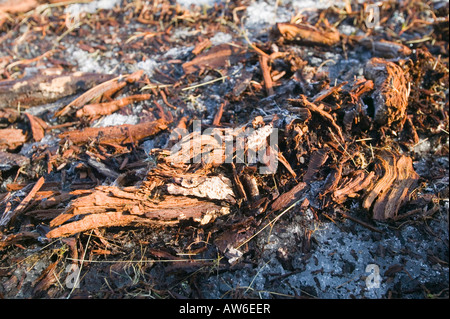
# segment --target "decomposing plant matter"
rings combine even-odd
[[[156,298],[219,296],[255,297],[318,296],[372,297],[382,290],[385,298],[418,292],[430,295],[417,269],[448,269],[448,240],[436,230],[436,221],[445,221],[448,204],[448,38],[448,2],[382,1],[375,4],[355,2],[316,4],[310,8],[297,1],[208,1],[203,7],[189,1],[62,1],[3,2],[0,9],[0,297],[70,297],[75,296],[128,297],[143,294]],[[387,270],[380,291],[364,289],[363,270],[374,260]],[[70,275],[66,269],[81,267],[82,288],[67,290]],[[420,257],[420,267],[408,269],[416,280],[405,284],[405,276],[391,277]],[[434,244],[413,255],[411,245],[426,241]],[[432,279],[429,286],[449,293]]]

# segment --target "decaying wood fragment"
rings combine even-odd
[[[47,75],[39,74],[32,77],[15,80],[0,81],[0,108],[13,107],[17,107],[26,108],[32,106],[40,105],[54,102],[64,97],[73,95],[82,90],[86,90],[104,81],[112,78],[112,76],[103,74],[74,72],[73,74]]]
[[[166,185],[168,193],[174,195],[194,196],[199,197],[205,197],[211,199],[234,201],[234,194],[230,180],[224,176],[214,176],[210,177],[198,176],[190,176],[186,177],[174,177],[174,183],[170,183]]]
[[[135,102],[147,100],[151,98],[151,94],[141,94],[137,95],[133,95],[109,102],[93,104],[88,104],[84,106],[76,112],[76,117],[87,117],[92,118],[98,116],[102,116],[111,114],[126,106]]]
[[[27,138],[26,136],[21,129],[0,129],[0,150],[10,150],[12,151],[16,149],[25,143]]]
[[[368,210],[372,210],[374,220],[380,220],[395,219],[401,206],[405,204],[413,190],[417,185],[419,177],[412,165],[412,158],[402,155],[401,157],[391,153],[384,152],[382,155],[378,155],[375,170],[375,174],[379,177],[372,187],[369,187],[363,200],[362,207]]]
[[[24,241],[30,239],[37,239],[39,236],[39,234],[34,232],[19,232],[21,233],[12,234],[5,236],[1,237],[0,240],[0,251],[8,246],[13,245],[22,241]]]
[[[335,30],[331,30],[323,31],[311,25],[305,24],[279,23],[277,23],[277,27],[279,31],[284,38],[289,41],[295,41],[300,42],[305,44],[331,46],[337,44],[340,40],[340,36],[339,32]]]
[[[345,139],[343,135],[341,127],[338,125],[332,115],[308,100],[306,96],[302,94],[301,94],[299,99],[288,99],[291,103],[298,104],[303,107],[305,107],[311,111],[316,113],[318,114],[328,121],[337,133],[339,138],[342,143],[345,143]]]
[[[342,203],[349,197],[356,197],[358,192],[366,189],[372,183],[372,179],[376,176],[374,171],[367,173],[363,170],[357,170],[350,175],[352,176],[344,177],[339,187],[333,193],[333,198],[336,203]]]
[[[312,153],[308,166],[307,171],[303,177],[303,181],[307,183],[308,183],[312,181],[314,176],[319,170],[321,166],[325,163],[328,158],[328,155],[329,149],[323,149],[316,150]]]
[[[198,55],[192,60],[183,64],[182,66],[185,73],[190,74],[200,70],[209,68],[212,69],[220,69],[228,67],[235,64],[244,58],[245,50],[237,46],[229,44],[219,44],[209,49],[209,50]]]
[[[385,196],[397,176],[396,165],[395,167],[396,158],[388,153],[384,156],[377,156],[378,162],[376,168],[377,175],[382,175],[368,192],[363,201],[362,207],[369,210],[379,195],[380,197]]]
[[[116,126],[97,128],[92,128],[90,127],[80,131],[71,131],[60,134],[59,136],[62,140],[67,139],[76,144],[83,144],[92,141],[97,141],[98,143],[123,144],[133,143],[154,135],[167,128],[168,122],[162,118],[154,121],[141,123],[134,125],[125,124]]]
[[[64,212],[50,221],[51,230],[46,236],[52,238],[74,234],[83,231],[100,227],[120,226],[141,224],[162,225],[174,225],[184,220],[192,220],[202,225],[212,222],[218,217],[229,214],[230,210],[229,205],[235,203],[234,194],[230,180],[224,176],[212,176],[208,177],[197,173],[188,173],[182,168],[170,167],[163,160],[157,166],[148,172],[146,180],[141,183],[139,187],[132,187],[122,188],[115,186],[99,186],[85,194],[82,194],[71,201]],[[164,196],[155,198],[151,195],[156,192]]]
[[[101,227],[126,226],[131,224],[138,217],[133,215],[126,215],[121,212],[107,212],[109,213],[97,214],[91,214],[78,221],[66,224],[54,229],[50,230],[46,235],[47,238],[54,238],[67,236],[81,232]]]
[[[408,88],[408,84],[406,80],[405,75],[401,67],[394,63],[380,58],[373,58],[367,62],[364,70],[366,78],[373,81],[375,86],[375,90],[372,96],[374,100],[374,120],[377,124],[390,126],[395,122],[399,122],[402,126],[405,119],[407,105],[410,92]]]
[[[31,190],[27,195],[14,210],[9,211],[9,212],[2,215],[0,219],[0,226],[5,227],[12,223],[14,223],[15,219],[25,210],[36,194],[44,184],[45,180],[42,176],[35,184]]]
[[[409,56],[412,52],[410,48],[400,43],[393,42],[384,40],[376,41],[366,37],[362,37],[358,42],[373,52],[374,55],[382,58],[391,59],[401,57],[405,57]]]
[[[107,81],[93,87],[71,102],[67,105],[59,109],[55,114],[56,117],[63,116],[76,111],[80,108],[89,103],[99,103],[102,98],[105,97],[109,98],[127,85],[127,83],[133,83],[139,79],[142,75],[144,71],[140,70],[134,73],[129,75],[116,77],[111,79],[111,75]]]
[[[271,208],[274,211],[278,211],[286,208],[293,204],[302,198],[306,192],[305,188],[307,187],[307,184],[303,182],[300,182],[290,190],[285,193],[281,195],[272,203]]]
[[[264,85],[266,90],[267,95],[270,96],[274,94],[273,86],[273,82],[270,70],[269,62],[269,58],[261,55],[259,58],[259,62],[261,67],[262,72],[264,81]]]
[[[0,152],[0,171],[5,171],[9,170],[14,167],[22,167],[27,165],[30,163],[30,159],[22,155],[18,154],[1,151]]]
[[[373,209],[373,219],[379,220],[394,219],[397,215],[400,208],[409,198],[410,195],[418,183],[419,175],[414,170],[411,157],[402,156],[396,161],[397,177],[388,194],[381,199],[378,199]]]
[[[45,130],[49,127],[43,120],[28,113],[24,113],[30,123],[33,139],[37,142],[43,139],[45,134]]]

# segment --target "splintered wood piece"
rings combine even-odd
[[[203,225],[210,223],[220,216],[229,214],[230,210],[228,207],[218,205],[212,202],[199,200],[199,199],[182,196],[167,196],[164,200],[152,205],[153,207],[149,206],[145,207],[145,217],[162,222],[178,222],[182,220],[188,220],[190,219]]]
[[[192,51],[193,54],[196,55],[200,54],[203,51],[210,47],[211,47],[212,43],[210,39],[205,39],[201,41],[200,41],[195,47]]]
[[[395,122],[400,122],[402,127],[405,118],[409,95],[409,91],[407,81],[404,73],[401,67],[393,62],[387,61],[380,58],[373,58],[367,62],[364,71],[366,78],[373,81],[375,85],[375,91],[372,95],[374,102],[374,120],[377,124],[389,126]]]
[[[39,1],[35,0],[26,0],[18,2],[14,0],[8,0],[1,3],[0,4],[0,14],[8,12],[9,13],[14,13],[12,14],[28,12],[33,9],[39,5]]]
[[[79,90],[88,89],[99,83],[111,78],[113,76],[93,73],[85,73],[77,72],[72,74],[52,75],[47,75],[39,74],[32,77],[15,80],[0,81],[0,108],[9,107],[18,107],[25,108],[32,106],[40,105],[54,102],[64,97],[76,94]]]
[[[373,171],[367,174],[364,170],[359,170],[354,172],[350,178],[345,178],[338,189],[333,192],[333,198],[336,203],[342,203],[349,197],[356,197],[358,192],[367,189],[372,182],[372,181],[375,176],[375,172]]]
[[[309,101],[305,95],[301,94],[299,99],[288,99],[291,103],[295,103],[307,108],[307,109],[318,114],[328,121],[331,125],[336,131],[342,143],[345,143],[345,139],[342,133],[342,131],[341,127],[337,124],[335,120],[331,114],[323,110],[317,106],[313,103]]]
[[[111,212],[99,214],[91,214],[84,217],[83,219],[66,224],[54,229],[50,230],[46,235],[47,238],[52,238],[63,237],[93,229],[102,227],[125,226],[132,224],[138,217],[134,215],[127,215],[120,212]]]
[[[122,98],[121,99],[109,102],[93,104],[88,104],[84,106],[76,112],[76,117],[87,117],[92,118],[98,116],[102,116],[111,114],[126,106],[135,102],[147,100],[151,98],[151,94],[142,94],[138,95],[134,95]]]
[[[161,131],[167,129],[169,122],[163,119],[159,119],[154,121],[141,123],[134,125],[125,124],[116,126],[96,128],[92,128],[90,127],[80,131],[71,131],[60,134],[59,137],[62,140],[67,139],[76,144],[83,144],[92,141],[97,141],[98,143],[121,144],[126,144],[136,142],[151,136],[155,135]]]
[[[35,184],[31,190],[27,195],[15,209],[1,216],[0,222],[0,226],[7,226],[10,224],[14,223],[14,222],[18,216],[19,215],[25,210],[28,205],[33,199],[38,191],[40,190],[43,185],[45,181],[44,177],[41,177]]]
[[[382,176],[375,184],[372,189],[370,189],[368,193],[363,200],[362,207],[368,210],[370,209],[372,205],[378,197],[384,197],[395,180],[397,176],[396,164],[396,160],[394,156],[390,154],[385,155],[387,156],[376,156],[379,161],[377,164],[378,166],[378,170]]]
[[[408,200],[411,193],[417,185],[419,176],[414,170],[411,157],[402,156],[396,161],[397,178],[391,188],[388,195],[383,197],[382,199],[377,200],[373,209],[373,218],[376,220],[383,220],[396,218],[400,207]]]
[[[6,171],[14,167],[22,167],[27,165],[30,163],[30,159],[26,157],[19,154],[11,153],[0,151],[0,171],[4,170]]]
[[[267,95],[270,96],[274,94],[272,77],[270,72],[269,59],[267,56],[260,55],[259,60],[260,65],[262,72],[264,81],[264,85],[266,90]]]
[[[30,123],[33,139],[37,142],[38,142],[44,138],[45,134],[45,130],[46,128],[47,130],[48,126],[43,120],[28,113],[24,113],[28,119]]]
[[[35,232],[28,232],[24,231],[26,232],[15,233],[17,234],[11,234],[2,238],[0,238],[0,251],[8,246],[13,245],[22,241],[30,239],[37,239],[39,236],[39,234]]]
[[[234,45],[228,44],[220,44],[213,47],[207,51],[202,53],[198,55],[192,60],[183,64],[182,66],[185,73],[190,74],[200,70],[208,68],[213,69],[218,69],[225,68],[229,66],[233,65],[242,60],[245,52],[245,50],[241,48]]]
[[[320,195],[322,196],[328,193],[335,191],[341,179],[342,175],[342,168],[343,166],[340,162],[336,167],[331,170],[326,179],[323,187],[322,188]]]
[[[323,31],[313,26],[306,24],[277,23],[277,27],[279,31],[284,38],[289,41],[295,41],[300,42],[306,44],[315,45],[332,46],[340,42],[340,36],[339,32],[335,30],[331,30]]]
[[[372,51],[374,55],[384,58],[389,59],[397,58],[401,56],[406,57],[404,56],[408,56],[413,52],[410,48],[400,43],[393,42],[385,40],[375,41],[371,39],[366,37],[362,37],[362,38],[358,40],[359,43],[367,48]]]
[[[271,208],[274,211],[278,211],[288,207],[294,203],[302,197],[305,192],[304,190],[307,185],[306,183],[302,182],[300,182],[290,190],[285,193],[281,195],[272,203]]]
[[[303,177],[303,181],[307,183],[312,181],[315,174],[319,171],[320,167],[324,164],[328,158],[328,154],[329,150],[327,149],[318,149],[320,150],[316,150],[312,153],[308,166],[307,171]]]
[[[22,131],[21,129],[0,129],[0,150],[9,150],[13,151],[26,142],[26,136]]]
[[[111,97],[111,96],[127,85],[127,83],[132,83],[136,81],[143,73],[142,69],[134,73],[129,75],[116,77],[93,87],[87,91],[67,105],[58,110],[55,114],[55,117],[63,116],[75,111],[87,104],[91,102],[98,103],[103,96]]]

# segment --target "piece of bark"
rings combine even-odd
[[[79,131],[71,131],[60,134],[59,137],[62,141],[66,139],[70,140],[73,144],[83,144],[92,141],[96,141],[99,143],[120,144],[127,144],[137,142],[151,136],[155,135],[161,131],[167,129],[169,122],[163,119],[159,119],[154,121],[141,123],[134,125],[126,124],[108,127],[94,128],[89,128]]]
[[[31,128],[33,139],[37,142],[38,142],[43,139],[45,135],[45,131],[48,127],[48,125],[43,120],[28,113],[24,113],[29,121]]]
[[[397,176],[396,164],[396,160],[394,156],[390,154],[386,154],[383,156],[377,156],[378,161],[376,171],[378,171],[377,175],[382,175],[368,192],[363,201],[362,207],[368,210],[370,209],[372,205],[378,197],[382,200],[382,199],[386,194],[395,180]]]
[[[397,177],[388,194],[381,199],[378,199],[373,209],[373,219],[378,220],[395,219],[401,206],[408,200],[410,195],[418,183],[419,175],[414,170],[411,157],[401,156],[396,162]]]
[[[135,102],[147,100],[151,98],[151,94],[141,94],[137,95],[133,95],[109,102],[93,104],[88,104],[84,106],[76,112],[76,117],[85,117],[92,118],[98,116],[102,116],[111,114],[126,106]]]
[[[322,165],[325,164],[326,160],[328,159],[328,155],[329,149],[320,149],[313,151],[313,152],[310,158],[308,166],[307,171],[303,177],[303,182],[308,183],[312,181],[314,176],[319,170]]]
[[[368,188],[372,181],[375,176],[375,172],[374,171],[367,173],[363,170],[358,170],[352,173],[351,177],[346,177],[341,184],[338,189],[335,190],[332,195],[335,202],[339,204],[343,203],[348,197],[356,197],[357,193]]]
[[[13,107],[18,107],[25,108],[33,106],[51,103],[67,96],[73,95],[82,90],[86,90],[99,83],[103,82],[108,79],[112,78],[112,76],[103,74],[77,72],[72,74],[48,75],[38,74],[38,75],[17,80],[8,80],[0,82],[0,108]]]
[[[167,196],[164,200],[157,203],[146,202],[146,198],[139,201],[115,200],[112,205],[114,197],[106,195],[104,199],[98,200],[101,192],[97,190],[93,195],[96,197],[98,206],[91,204],[89,199],[84,198],[82,201],[72,202],[72,209],[73,213],[66,213],[55,218],[50,225],[54,227],[67,221],[71,218],[77,215],[85,215],[82,219],[65,224],[51,230],[46,236],[50,238],[62,237],[92,229],[104,227],[121,226],[131,225],[135,223],[147,224],[172,225],[184,220],[192,219],[202,225],[213,221],[218,217],[229,213],[229,208],[220,206],[211,202],[198,200],[198,199],[181,196]],[[107,211],[113,209],[117,211]]]
[[[36,194],[41,188],[43,185],[45,181],[44,177],[42,177],[38,179],[38,180],[35,184],[31,190],[15,209],[1,216],[0,222],[0,226],[5,226],[5,227],[15,222],[16,218],[22,213],[24,212],[24,211],[33,199]]]
[[[15,123],[20,117],[20,115],[17,109],[9,108],[5,108],[1,109],[0,107],[0,123],[4,123],[8,124]]]
[[[47,238],[54,238],[63,237],[78,233],[97,228],[105,227],[122,226],[126,226],[130,224],[138,218],[134,215],[126,215],[121,212],[108,212],[110,213],[95,214],[91,214],[86,216],[81,220],[66,224],[54,229],[50,230],[46,235]]]
[[[340,42],[340,35],[338,31],[334,30],[330,30],[324,31],[317,28],[313,26],[306,24],[277,23],[277,27],[284,39],[310,45],[315,45],[332,46]]]
[[[266,90],[266,95],[270,96],[274,94],[272,77],[271,76],[271,70],[269,64],[269,58],[266,56],[262,56],[262,54],[259,58],[259,61],[264,81],[264,85]]]
[[[384,40],[376,41],[366,37],[362,37],[362,38],[358,40],[358,43],[362,45],[371,50],[374,55],[380,57],[388,59],[392,59],[401,57],[405,57],[409,56],[412,52],[410,48],[400,43],[393,42]]]
[[[55,117],[65,116],[66,115],[76,111],[85,105],[89,103],[99,103],[102,98],[105,97],[109,98],[127,85],[127,83],[133,83],[139,79],[142,75],[144,71],[140,70],[128,75],[112,78],[112,76],[109,76],[107,81],[103,81],[103,82],[91,88],[87,91],[78,97],[67,105],[61,108],[55,113]]]
[[[297,201],[301,199],[305,192],[305,188],[307,184],[303,182],[300,182],[290,190],[286,192],[281,195],[272,203],[271,208],[274,211],[278,211],[286,208],[293,204]]]
[[[298,104],[301,106],[305,107],[311,111],[317,113],[330,123],[337,133],[340,139],[341,143],[345,143],[345,139],[342,133],[342,130],[340,126],[336,124],[335,120],[331,114],[325,111],[313,103],[309,101],[305,95],[301,94],[299,99],[288,99],[289,102],[293,103]]]
[[[37,239],[39,236],[39,234],[34,232],[28,232],[24,231],[26,232],[15,233],[17,234],[11,234],[2,238],[0,238],[0,251],[5,248],[11,245],[13,245],[22,241],[28,240],[31,239]]]
[[[145,207],[145,217],[164,223],[165,222],[177,222],[190,219],[203,225],[210,223],[220,216],[229,214],[230,210],[227,206],[221,206],[209,201],[204,201],[193,198],[182,196],[168,196],[162,201],[152,207]]]
[[[209,50],[198,55],[192,60],[183,64],[182,66],[185,74],[190,74],[200,70],[208,68],[213,69],[219,69],[226,68],[237,63],[243,59],[244,57],[245,50],[236,46],[229,44],[219,44],[209,49]]]
[[[5,171],[9,170],[14,167],[22,167],[27,165],[30,163],[30,159],[26,157],[19,154],[12,153],[0,151],[0,171]]]
[[[332,168],[331,172],[330,172],[325,180],[324,186],[322,188],[320,194],[320,196],[324,196],[324,195],[332,192],[335,191],[341,179],[342,175],[342,168],[343,166],[340,162],[336,167]]]
[[[407,81],[404,73],[400,66],[399,66],[393,62],[390,62],[380,58],[373,58],[367,62],[364,72],[366,78],[374,82],[375,90],[372,95],[374,102],[374,120],[377,124],[382,125],[390,126],[395,122],[403,123],[406,115],[406,109],[408,104],[409,92]]]
[[[0,151],[3,150],[3,151],[8,150],[13,151],[25,143],[27,138],[26,136],[21,129],[0,129]]]
[[[33,286],[33,295],[34,295],[41,292],[46,292],[50,286],[58,282],[58,277],[56,271],[56,267],[58,264],[60,260],[58,258],[58,260],[50,264],[47,268],[43,270],[41,275],[34,281]]]
[[[212,46],[212,43],[210,39],[205,39],[201,41],[200,41],[195,47],[192,51],[193,54],[196,55],[200,54],[203,51]]]

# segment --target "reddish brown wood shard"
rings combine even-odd
[[[81,220],[66,224],[54,229],[53,229],[46,234],[46,238],[52,238],[63,237],[71,235],[77,233],[93,229],[103,227],[123,226],[130,225],[137,217],[133,215],[126,215],[121,212],[108,212],[110,213],[96,214],[91,214],[86,216]]]
[[[300,42],[305,44],[331,46],[337,44],[340,40],[340,36],[339,32],[335,30],[331,30],[323,31],[313,26],[306,24],[277,23],[277,27],[279,31],[284,38],[289,41],[295,41]]]
[[[410,48],[400,43],[393,42],[384,40],[376,41],[366,37],[359,39],[359,43],[366,47],[373,52],[374,55],[385,58],[390,59],[397,58],[401,56],[408,56],[413,52]]]
[[[29,121],[31,128],[33,139],[37,142],[43,139],[45,134],[45,129],[49,127],[48,126],[43,120],[28,113],[25,113],[25,114]]]
[[[402,127],[406,114],[406,110],[408,102],[409,94],[408,84],[403,71],[401,67],[393,62],[390,62],[380,58],[373,58],[366,64],[365,71],[365,76],[374,82],[375,91],[372,95],[374,102],[374,120],[377,124],[382,125],[390,126],[394,123],[400,123]]]
[[[218,69],[225,68],[229,66],[233,65],[240,61],[244,57],[245,50],[239,47],[229,44],[220,44],[213,47],[207,51],[202,53],[197,56],[192,60],[183,64],[182,66],[185,73],[188,74],[208,68],[213,69]]]
[[[9,80],[0,82],[0,108],[7,107],[18,107],[19,105],[23,108],[50,103],[67,96],[75,94],[82,89],[88,89],[97,84],[111,78],[111,75],[105,75],[101,74],[76,72],[72,74],[50,75],[45,75],[39,74],[33,77],[16,80]]]
[[[364,170],[358,170],[353,172],[351,177],[344,178],[339,188],[334,191],[333,194],[334,201],[337,203],[342,203],[349,197],[354,197],[358,196],[357,193],[361,191],[366,189],[372,182],[372,181],[375,176],[375,172],[366,173]]]
[[[21,129],[0,129],[0,150],[9,150],[13,151],[26,142],[26,136]]]
[[[287,192],[281,195],[272,203],[271,208],[274,211],[278,211],[288,207],[293,204],[297,201],[300,200],[304,193],[304,190],[307,185],[306,183],[302,182],[300,182],[290,190]]]
[[[396,217],[401,206],[408,200],[411,193],[417,185],[419,177],[417,173],[414,170],[411,157],[401,156],[396,163],[397,177],[388,194],[376,202],[373,211],[373,219],[380,220],[392,219]]]
[[[303,177],[303,181],[307,183],[312,181],[315,174],[319,171],[320,167],[324,164],[328,158],[328,150],[326,149],[318,149],[320,150],[315,150],[312,154],[310,159],[309,162],[307,171]]]
[[[61,140],[68,139],[75,144],[83,144],[92,141],[97,141],[98,143],[125,144],[136,142],[151,136],[155,135],[161,131],[167,129],[169,122],[163,119],[160,119],[152,122],[146,122],[133,125],[126,124],[122,125],[98,128],[87,128],[83,130],[66,132],[59,135]]]
[[[381,221],[389,219],[395,219],[401,206],[405,204],[414,189],[418,185],[419,176],[414,170],[411,158],[403,155],[401,156],[386,152],[377,156],[377,163],[375,169],[376,175],[380,177],[366,193],[362,203],[362,207],[373,212],[373,219]]]
[[[37,239],[39,235],[38,233],[32,232],[22,232],[14,234],[13,234],[0,238],[0,251],[8,246],[13,245],[22,241],[30,239]]]
[[[376,174],[381,176],[374,185],[369,191],[363,200],[362,207],[368,210],[370,209],[372,205],[378,197],[384,197],[397,177],[396,164],[396,160],[394,156],[390,154],[387,154],[383,156],[377,156],[378,161],[376,169],[379,173]]]

